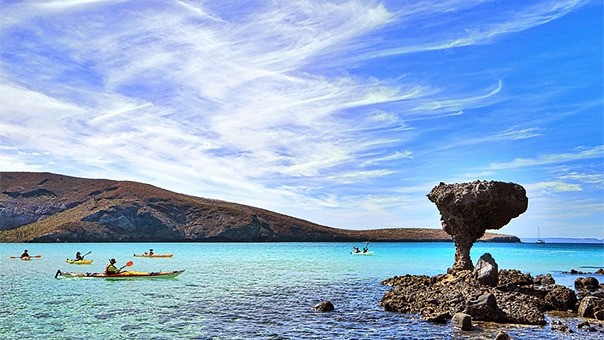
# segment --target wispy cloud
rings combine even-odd
[[[574,152],[542,155],[536,158],[531,159],[527,158],[519,158],[507,163],[494,163],[490,165],[490,169],[497,170],[543,165],[552,164],[556,164],[579,160],[588,159],[600,158],[604,157],[604,145],[601,145],[593,147],[583,147],[579,148]]]
[[[587,2],[582,0],[550,1],[538,3],[530,3],[508,7],[504,4],[493,5],[488,1],[452,1],[441,2],[422,2],[415,6],[411,12],[403,11],[398,12],[397,19],[403,24],[410,25],[416,20],[421,20],[422,24],[418,25],[420,29],[425,25],[423,21],[428,17],[444,27],[459,28],[459,16],[449,15],[453,12],[460,12],[462,17],[466,15],[470,18],[473,13],[477,13],[486,8],[494,15],[486,16],[481,20],[474,17],[472,21],[464,22],[460,29],[444,29],[439,32],[447,32],[441,36],[433,37],[430,41],[420,40],[402,40],[402,46],[388,49],[383,49],[365,54],[360,58],[378,58],[395,55],[442,50],[489,43],[494,39],[508,34],[518,32],[541,25],[561,17]],[[419,34],[412,37],[416,38],[423,36]],[[498,17],[506,20],[492,19]],[[427,26],[433,31],[433,27]]]

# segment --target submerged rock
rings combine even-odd
[[[470,315],[463,313],[456,313],[453,317],[451,321],[452,326],[466,331],[472,330],[473,326],[472,325],[472,318]]]
[[[332,311],[334,310],[334,306],[331,301],[323,301],[314,306],[314,308],[315,310],[325,312]]]

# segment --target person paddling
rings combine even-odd
[[[80,252],[77,252],[75,256],[75,260],[78,261],[84,260],[84,259],[81,254]]]
[[[106,266],[105,271],[104,273],[107,275],[115,274],[119,274],[121,270],[119,269],[115,266],[116,262],[116,260],[112,258],[111,260],[110,258],[109,264]]]
[[[149,256],[153,256],[154,252],[153,253],[153,249],[150,249],[149,254],[148,252]]]
[[[21,254],[20,258],[23,259],[29,259],[32,257],[29,254],[27,249]]]

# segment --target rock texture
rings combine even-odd
[[[473,273],[481,284],[492,286],[497,286],[498,282],[498,266],[490,253],[486,253],[480,257],[473,271]]]
[[[451,274],[439,275],[434,277],[406,275],[385,280],[383,284],[394,286],[391,290],[385,294],[380,303],[386,310],[409,314],[420,314],[426,319],[440,315],[451,317],[457,313],[462,312],[471,316],[473,320],[538,325],[545,325],[544,313],[548,307],[544,300],[545,292],[535,289],[532,285],[526,286],[505,281],[506,275],[500,275],[500,281],[498,287],[483,286],[468,269]]]
[[[468,320],[535,325],[546,325],[545,313],[549,311],[553,313],[576,313],[579,317],[602,320],[604,316],[604,299],[597,296],[603,289],[587,293],[578,304],[576,292],[565,286],[557,285],[545,275],[538,275],[539,279],[516,270],[499,270],[497,286],[486,285],[480,282],[476,274],[468,270],[461,270],[454,273],[441,274],[431,277],[423,275],[411,275],[397,276],[383,281],[382,284],[392,286],[391,290],[384,295],[380,303],[385,310],[407,314],[420,314],[426,321],[445,324],[450,320],[453,326],[461,328]],[[552,322],[551,329],[561,332],[574,332],[569,327],[561,323]],[[591,327],[587,321],[579,325],[579,331],[604,333],[604,329],[600,330]],[[549,282],[546,286],[541,285],[542,280]]]
[[[228,202],[179,194],[141,183],[100,179],[86,179],[48,173],[16,172],[0,172],[0,242],[97,242],[226,241],[230,242],[315,241],[451,241],[451,237],[439,229],[386,229],[354,231],[329,227],[262,209]],[[489,234],[482,240],[504,242],[521,242],[516,236]]]
[[[328,301],[323,301],[314,306],[314,308],[315,310],[324,312],[333,311],[335,308],[332,302],[327,300]]]
[[[452,237],[456,247],[455,262],[451,270],[453,272],[461,270],[472,270],[473,266],[470,256],[470,250],[473,244],[484,234],[487,229],[499,229],[509,223],[511,219],[516,217],[525,212],[528,206],[528,200],[524,188],[518,184],[493,181],[475,181],[470,183],[452,184],[441,183],[432,189],[427,198],[436,205],[441,215],[441,223],[444,231]]]

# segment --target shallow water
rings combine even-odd
[[[417,316],[386,312],[379,306],[380,299],[389,288],[379,285],[382,280],[396,275],[411,274],[433,275],[445,272],[453,263],[454,247],[452,243],[374,243],[369,245],[375,256],[350,255],[353,243],[96,243],[92,244],[0,244],[0,258],[5,259],[5,266],[0,269],[2,280],[2,303],[0,309],[0,339],[40,338],[59,339],[71,338],[226,339],[263,338],[267,339],[386,338],[476,338],[493,339],[499,329],[504,329],[514,338],[571,338],[580,336],[551,332],[550,327],[478,324],[477,330],[472,332],[457,331],[446,325],[436,325],[423,321]],[[485,252],[491,253],[501,268],[515,268],[532,274],[551,273],[557,282],[571,287],[577,275],[562,274],[573,268],[584,271],[591,271],[604,266],[604,244],[501,244],[479,243],[471,250],[474,262]],[[119,267],[132,259],[132,271],[187,270],[175,279],[111,281],[100,279],[54,279],[55,271],[101,272],[110,257],[116,258]],[[65,258],[72,258],[76,251],[92,253],[85,258],[95,260],[91,266],[65,264]],[[156,253],[175,253],[171,259],[134,258],[132,253],[141,253],[152,247]],[[331,300],[337,309],[330,313],[315,312],[311,307],[323,300]],[[30,261],[9,260],[9,256],[18,256],[25,247],[33,255],[40,254],[43,258]],[[575,323],[565,321],[572,329]],[[602,282],[604,277],[596,276]]]

